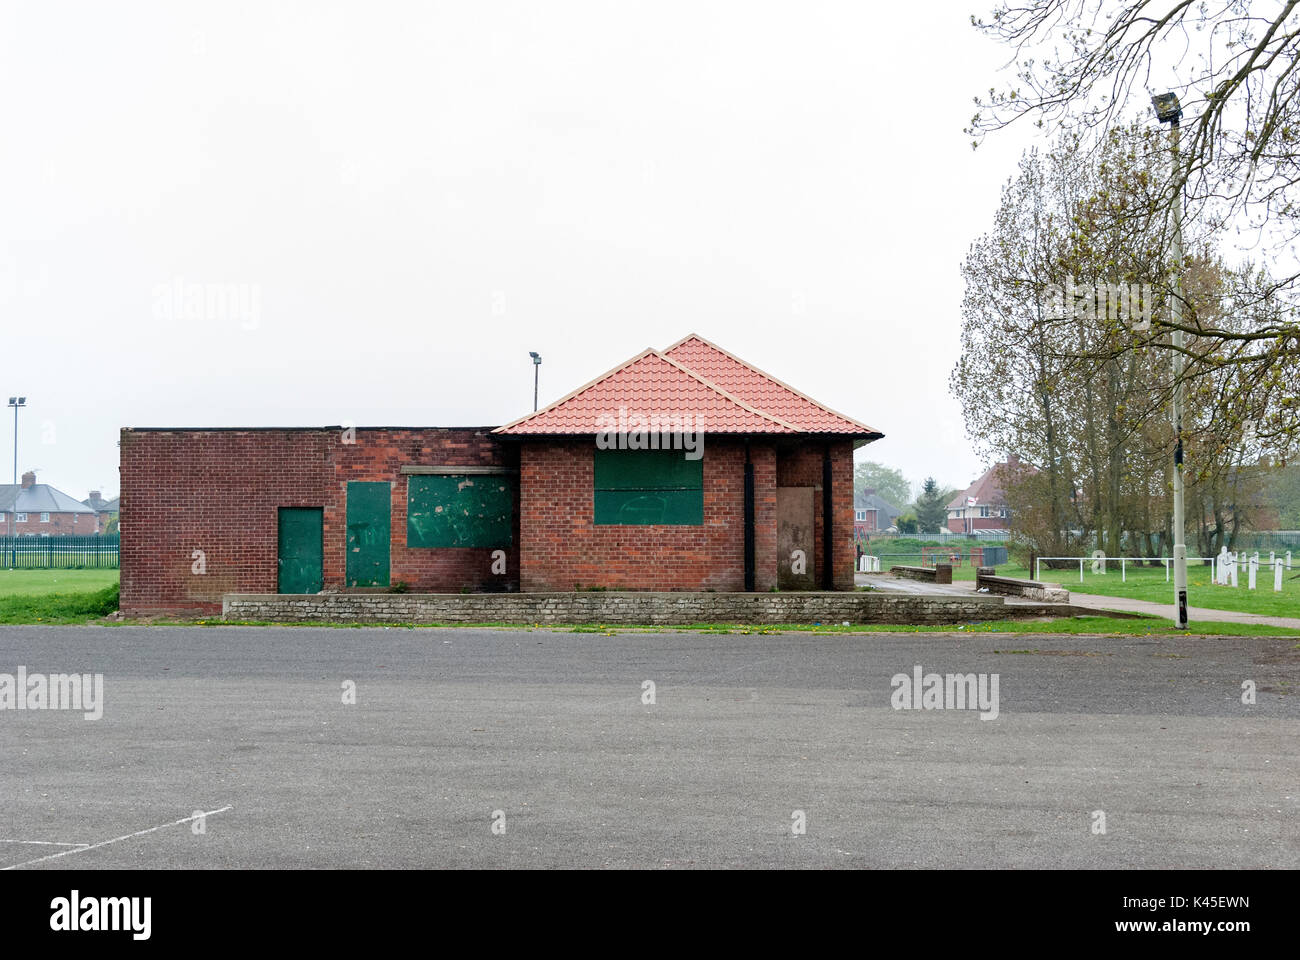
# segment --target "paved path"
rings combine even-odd
[[[887,575],[855,574],[856,585],[869,585],[882,590],[918,594],[959,596],[971,593],[975,588],[974,581],[956,581],[950,585],[935,584]],[[1158,603],[1136,599],[1072,591],[1070,605],[1103,612],[1109,610],[1158,616],[1173,620],[1174,608],[1172,603]],[[1269,616],[1191,606],[1188,610],[1189,620],[1225,622],[1300,629],[1300,617]],[[1019,601],[1014,598],[1006,598],[1009,604],[1023,602],[1041,605],[1041,601]],[[1069,584],[1061,584],[1068,589]]]
[[[1072,603],[1099,609],[1106,609],[1160,616],[1171,619],[1175,616],[1174,603],[1158,603],[1129,598],[1092,594],[1072,593]],[[1189,620],[1251,624],[1300,629],[1300,617],[1280,617],[1189,606],[1188,611]]]
[[[103,717],[90,722],[74,711],[0,710],[0,869],[223,868],[635,867],[1222,868],[1300,868],[1300,653],[1293,639],[930,634],[582,634],[545,630],[0,626],[0,671],[103,673]],[[894,674],[924,671],[998,675],[998,716],[986,722],[974,710],[894,710]],[[1256,684],[1257,702],[1242,704],[1243,680]],[[792,834],[796,810],[806,815],[806,834]],[[642,702],[647,679],[656,683],[656,703]],[[1105,812],[1106,834],[1093,833],[1096,811]],[[190,823],[196,812],[207,813],[201,833]],[[340,696],[354,684],[355,704]]]

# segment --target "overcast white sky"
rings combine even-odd
[[[980,0],[925,4],[698,2],[146,3],[3,3],[0,32],[0,393],[30,398],[20,421],[18,467],[75,496],[118,493],[117,430],[123,426],[475,425],[504,423],[532,409],[531,349],[541,352],[543,404],[635,354],[696,332],[887,435],[859,455],[961,487],[980,472],[946,381],[957,354],[962,290],[958,268],[969,242],[986,229],[1029,131],[1012,131],[973,152],[962,132],[976,94],[994,85],[1007,54],[969,27]],[[247,299],[192,315],[163,289],[237,284]],[[13,422],[7,409],[0,430],[0,477],[9,482]]]

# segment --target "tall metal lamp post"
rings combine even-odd
[[[26,405],[27,397],[10,397],[7,404],[14,409],[14,448],[13,467],[14,501],[10,506],[8,530],[11,550],[10,557],[10,568],[16,567],[16,546],[14,526],[15,519],[14,514],[19,491],[17,469],[18,431],[18,410]]]
[[[529,355],[532,359],[535,371],[534,400],[534,407],[535,413],[538,408],[538,389],[539,369],[542,362],[542,359],[539,353],[530,351]]]
[[[1173,205],[1173,255],[1175,272],[1171,305],[1174,386],[1173,405],[1174,452],[1173,507],[1174,546],[1173,552],[1176,616],[1176,629],[1188,629],[1187,576],[1187,553],[1184,528],[1184,494],[1182,429],[1184,409],[1184,392],[1182,380],[1184,369],[1182,318],[1182,293],[1183,255],[1182,242],[1183,192],[1180,184]],[[1169,92],[1151,97],[1158,121],[1170,124],[1172,167],[1176,181],[1179,174],[1179,154],[1181,107],[1176,93]]]

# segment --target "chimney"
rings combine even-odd
[[[1007,465],[1013,468],[1018,467],[1020,460],[1018,454],[1013,453],[1008,456]]]
[[[99,501],[102,499],[101,495],[101,491],[97,490],[90,490],[88,499],[95,501]]]
[[[22,488],[25,489],[32,487],[35,483],[36,474],[32,471],[28,471],[22,475]]]

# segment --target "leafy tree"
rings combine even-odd
[[[854,478],[855,494],[870,489],[896,507],[902,510],[911,500],[911,484],[904,476],[901,471],[872,461],[856,464]]]
[[[1244,383],[1265,408],[1241,416],[1224,407],[1237,434],[1252,432],[1266,450],[1291,457],[1300,437],[1300,271],[1290,253],[1300,229],[1300,43],[1296,2],[1265,4],[1247,0],[1194,3],[1187,0],[1001,0],[987,19],[972,18],[976,28],[1015,50],[1017,81],[980,99],[968,133],[979,139],[1024,117],[1068,135],[1086,147],[1103,145],[1122,123],[1138,117],[1148,130],[1161,130],[1152,119],[1148,95],[1170,89],[1179,95],[1185,119],[1176,156],[1166,145],[1162,163],[1152,168],[1127,216],[1167,249],[1173,210],[1186,199],[1188,223],[1202,223],[1212,232],[1237,229],[1251,248],[1276,251],[1291,266],[1278,278],[1247,268],[1229,272],[1225,294],[1232,308],[1215,311],[1185,309],[1177,325],[1168,309],[1156,312],[1148,329],[1128,339],[1080,345],[1080,352],[1099,358],[1176,350],[1169,333],[1177,326],[1193,340],[1184,346],[1185,382]],[[1151,272],[1164,297],[1183,297],[1169,268]],[[1158,85],[1163,76],[1178,78],[1168,86]]]
[[[945,528],[947,516],[947,505],[954,493],[940,489],[933,477],[927,477],[923,484],[922,491],[916,500],[915,511],[919,532],[926,533],[938,532]]]
[[[1172,483],[1173,441],[1169,410],[1174,381],[1165,355],[1132,344],[1146,322],[1169,302],[1155,280],[1168,270],[1161,228],[1147,216],[1149,187],[1160,162],[1153,131],[1134,127],[1112,131],[1094,150],[1072,135],[1061,138],[1049,153],[1028,153],[1005,190],[992,230],[973,244],[962,270],[967,289],[963,305],[962,353],[949,384],[966,411],[967,427],[977,450],[990,460],[1015,451],[1037,467],[1004,480],[1014,533],[1043,554],[1068,556],[1098,545],[1114,556],[1126,550],[1152,555],[1167,553],[1173,536],[1169,492]],[[1189,529],[1216,515],[1245,519],[1231,507],[1263,444],[1243,428],[1268,401],[1239,369],[1225,365],[1188,384],[1184,430]],[[1213,237],[1194,231],[1183,291],[1188,313],[1227,328],[1251,322],[1225,308],[1220,294],[1234,283],[1234,273],[1214,254]],[[1205,527],[1204,543],[1221,542],[1225,532],[1215,520]],[[1138,303],[1116,304],[1116,292],[1136,290]],[[1199,350],[1201,340],[1192,336],[1188,347]]]
[[[1265,497],[1268,503],[1276,512],[1279,529],[1292,530],[1300,530],[1300,465],[1292,465],[1287,467],[1270,471],[1263,481],[1265,489]]]
[[[916,515],[909,512],[898,517],[895,523],[900,534],[916,534],[919,532],[918,527],[918,521]]]

